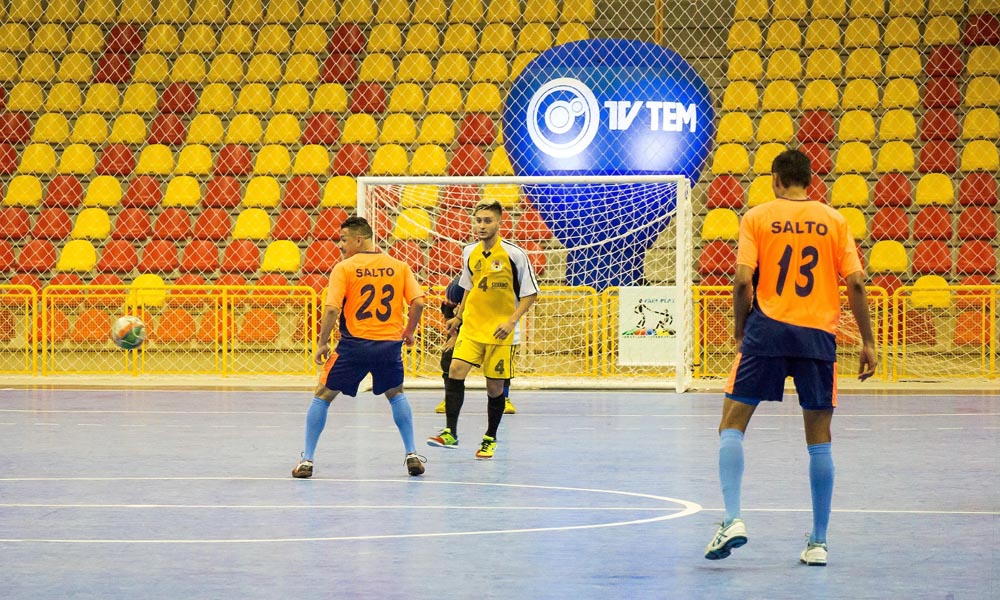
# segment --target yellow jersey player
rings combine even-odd
[[[473,366],[481,366],[486,377],[488,402],[487,406],[488,426],[476,455],[477,459],[492,459],[497,445],[497,431],[505,409],[504,382],[513,376],[515,333],[519,320],[537,299],[538,286],[526,252],[518,246],[499,237],[503,208],[498,202],[478,204],[473,211],[473,231],[479,241],[463,248],[463,272],[458,282],[464,294],[455,312],[456,316],[447,322],[449,332],[458,331],[445,387],[446,426],[438,435],[427,439],[428,445],[449,448],[458,447],[458,419],[465,397],[465,379]]]

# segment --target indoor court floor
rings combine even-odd
[[[309,392],[0,389],[0,598],[372,598],[442,599],[489,598],[703,598],[1000,599],[1000,398],[997,394],[925,395],[842,393],[834,425],[836,476],[828,568],[806,567],[797,562],[811,524],[806,448],[796,399],[762,405],[747,431],[743,503],[750,542],[723,561],[707,561],[702,553],[723,513],[716,472],[720,395],[698,393],[513,391],[519,414],[505,416],[494,461],[475,461],[473,455],[485,424],[485,393],[470,389],[460,424],[460,449],[428,448],[422,441],[443,425],[443,416],[432,414],[441,392],[411,390],[419,452],[428,458],[424,477],[409,478],[403,465],[403,450],[386,401],[367,392],[335,402],[316,455],[316,475],[309,481],[289,477],[301,449]]]

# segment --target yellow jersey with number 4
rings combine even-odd
[[[532,267],[524,250],[511,242],[499,239],[492,248],[486,249],[480,241],[463,248],[463,271],[459,281],[460,287],[468,292],[463,310],[461,336],[486,344],[514,345],[514,331],[502,340],[495,339],[494,332],[498,326],[511,318],[521,298],[538,294],[538,287]]]

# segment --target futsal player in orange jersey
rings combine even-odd
[[[390,403],[395,423],[403,440],[406,453],[404,461],[410,475],[417,476],[425,471],[415,448],[411,407],[403,390],[404,373],[401,355],[402,344],[413,345],[415,331],[424,307],[423,291],[408,265],[379,251],[374,245],[372,228],[364,218],[350,216],[341,227],[339,244],[345,258],[332,271],[325,301],[325,310],[315,356],[316,363],[325,365],[306,417],[305,447],[301,460],[292,473],[297,478],[312,477],[314,451],[325,426],[329,404],[342,392],[355,397],[361,380],[371,372],[374,395],[384,394]],[[330,350],[330,339],[334,326],[339,323],[340,339],[335,350]]]
[[[806,195],[811,178],[810,160],[800,151],[788,150],[775,157],[772,167],[773,187],[777,200],[749,209],[740,224],[733,297],[737,356],[727,383],[720,427],[719,474],[725,505],[725,519],[704,552],[707,559],[722,559],[748,541],[746,527],[740,516],[741,484],[744,465],[742,438],[759,402],[782,400],[785,377],[792,376],[803,413],[806,442],[810,457],[810,480],[813,510],[813,530],[799,561],[808,565],[825,566],[827,562],[826,536],[834,481],[830,426],[837,397],[836,330],[840,316],[839,278],[845,279],[848,299],[862,339],[858,379],[865,380],[875,372],[876,354],[867,301],[864,273],[845,218],[834,209]]]

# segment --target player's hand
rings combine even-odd
[[[446,325],[449,335],[455,334],[458,330],[461,325],[462,321],[460,317],[456,316],[446,321]]]
[[[873,375],[875,371],[877,362],[876,353],[873,345],[866,344],[861,348],[858,376],[858,381],[864,381]]]
[[[406,332],[404,331],[402,335],[402,339],[405,345],[409,347],[415,345],[415,337],[414,332]]]
[[[513,331],[515,325],[510,322],[506,322],[498,326],[493,334],[496,339],[502,340],[507,338],[509,334]]]
[[[317,346],[316,352],[314,356],[314,362],[319,365],[323,365],[329,359],[330,355],[330,347],[329,343],[319,343]]]

